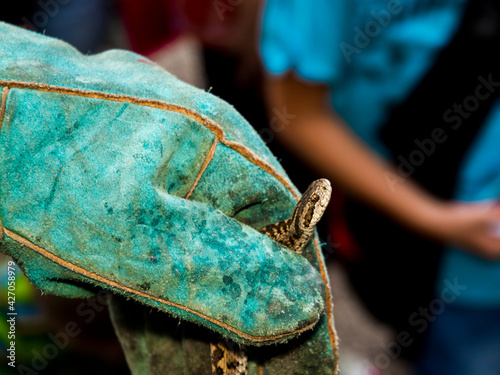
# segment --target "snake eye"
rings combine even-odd
[[[318,194],[313,194],[311,197],[311,201],[314,203],[318,202],[320,198]]]

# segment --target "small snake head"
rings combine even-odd
[[[293,215],[293,220],[298,227],[297,229],[302,232],[312,232],[324,213],[331,197],[332,188],[329,180],[323,178],[316,180],[312,183],[310,185],[303,195],[296,208],[296,211]]]

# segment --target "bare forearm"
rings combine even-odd
[[[414,184],[399,177],[394,169],[366,146],[337,118],[320,115],[315,116],[297,117],[296,123],[291,125],[278,136],[282,142],[309,164],[317,173],[334,181],[351,194],[381,209],[410,226],[418,226],[419,218],[428,215],[438,202],[433,198],[418,188]]]
[[[286,108],[294,117],[281,126],[276,133],[277,138],[319,174],[332,180],[342,187],[349,193],[380,209],[416,230],[429,232],[428,221],[436,216],[434,211],[441,208],[441,203],[409,181],[398,177],[397,172],[365,144],[344,122],[339,116],[324,103],[326,92],[322,87],[303,87],[300,82],[285,79],[284,81],[271,83],[269,89],[271,105],[275,108]]]

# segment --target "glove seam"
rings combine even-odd
[[[287,333],[268,336],[257,336],[246,333],[236,328],[195,310],[185,306],[157,297],[148,294],[131,288],[87,270],[64,259],[33,243],[24,237],[9,230],[10,229],[4,228],[5,235],[12,240],[34,251],[40,255],[62,267],[67,269],[80,275],[98,282],[103,283],[113,288],[161,303],[184,311],[192,314],[250,341],[259,342],[273,341],[282,338],[290,337],[311,329],[317,324],[317,321],[303,328]]]
[[[219,140],[216,136],[211,146],[207,155],[191,187],[188,192],[184,198],[185,199],[189,199],[191,196],[202,177],[204,173],[213,159]]]
[[[219,142],[239,153],[249,161],[271,175],[284,185],[297,201],[301,198],[285,177],[280,174],[269,164],[258,156],[251,150],[247,147],[237,142],[227,139],[225,131],[219,124],[199,113],[193,110],[183,106],[155,99],[148,99],[125,95],[108,93],[100,91],[70,88],[34,82],[10,81],[0,80],[0,86],[4,86],[4,90],[9,88],[30,89],[41,91],[91,98],[128,103],[171,111],[183,114],[195,120],[214,134],[217,142],[212,144],[211,150],[215,151],[216,147]],[[333,306],[331,298],[331,292],[328,279],[325,273],[325,267],[318,243],[315,238],[314,243],[320,268],[320,273],[327,291],[327,314],[329,334],[335,356],[336,365],[336,369],[338,368],[337,343],[337,338],[333,324]],[[208,167],[211,160],[208,155],[193,185],[196,186],[199,180],[206,169],[204,166]],[[296,331],[290,335],[304,331],[312,327],[305,329]],[[213,323],[224,328],[222,321],[221,324]],[[262,341],[270,340],[272,338],[264,338]],[[228,326],[234,330],[226,329],[234,332],[235,328]],[[144,293],[136,291],[137,294],[144,294]],[[4,233],[8,234],[6,228]],[[197,315],[202,313],[195,312]]]
[[[10,88],[29,89],[82,97],[100,99],[118,102],[124,102],[154,108],[170,111],[183,114],[193,119],[212,132],[219,140],[219,142],[239,153],[252,163],[264,170],[275,178],[289,190],[297,201],[300,199],[299,194],[292,187],[285,177],[281,175],[269,164],[258,156],[251,150],[247,147],[237,142],[227,139],[224,129],[214,121],[192,109],[176,104],[156,99],[149,99],[119,94],[114,94],[101,91],[78,89],[34,82],[14,81],[0,80],[0,86],[6,86]]]
[[[5,116],[6,108],[6,103],[9,91],[9,87],[7,86],[8,87],[4,87],[1,93],[0,112],[0,130],[2,129],[3,121],[3,120]]]

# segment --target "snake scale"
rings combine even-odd
[[[330,182],[326,179],[319,179],[311,183],[294,209],[291,217],[281,222],[269,225],[261,229],[260,232],[267,235],[274,240],[287,247],[299,254],[302,254],[303,249],[310,239],[314,232],[316,225],[321,218],[329,202],[332,190]],[[244,347],[237,344],[230,340],[221,340],[210,344],[212,371],[212,375],[246,375],[248,362]]]

